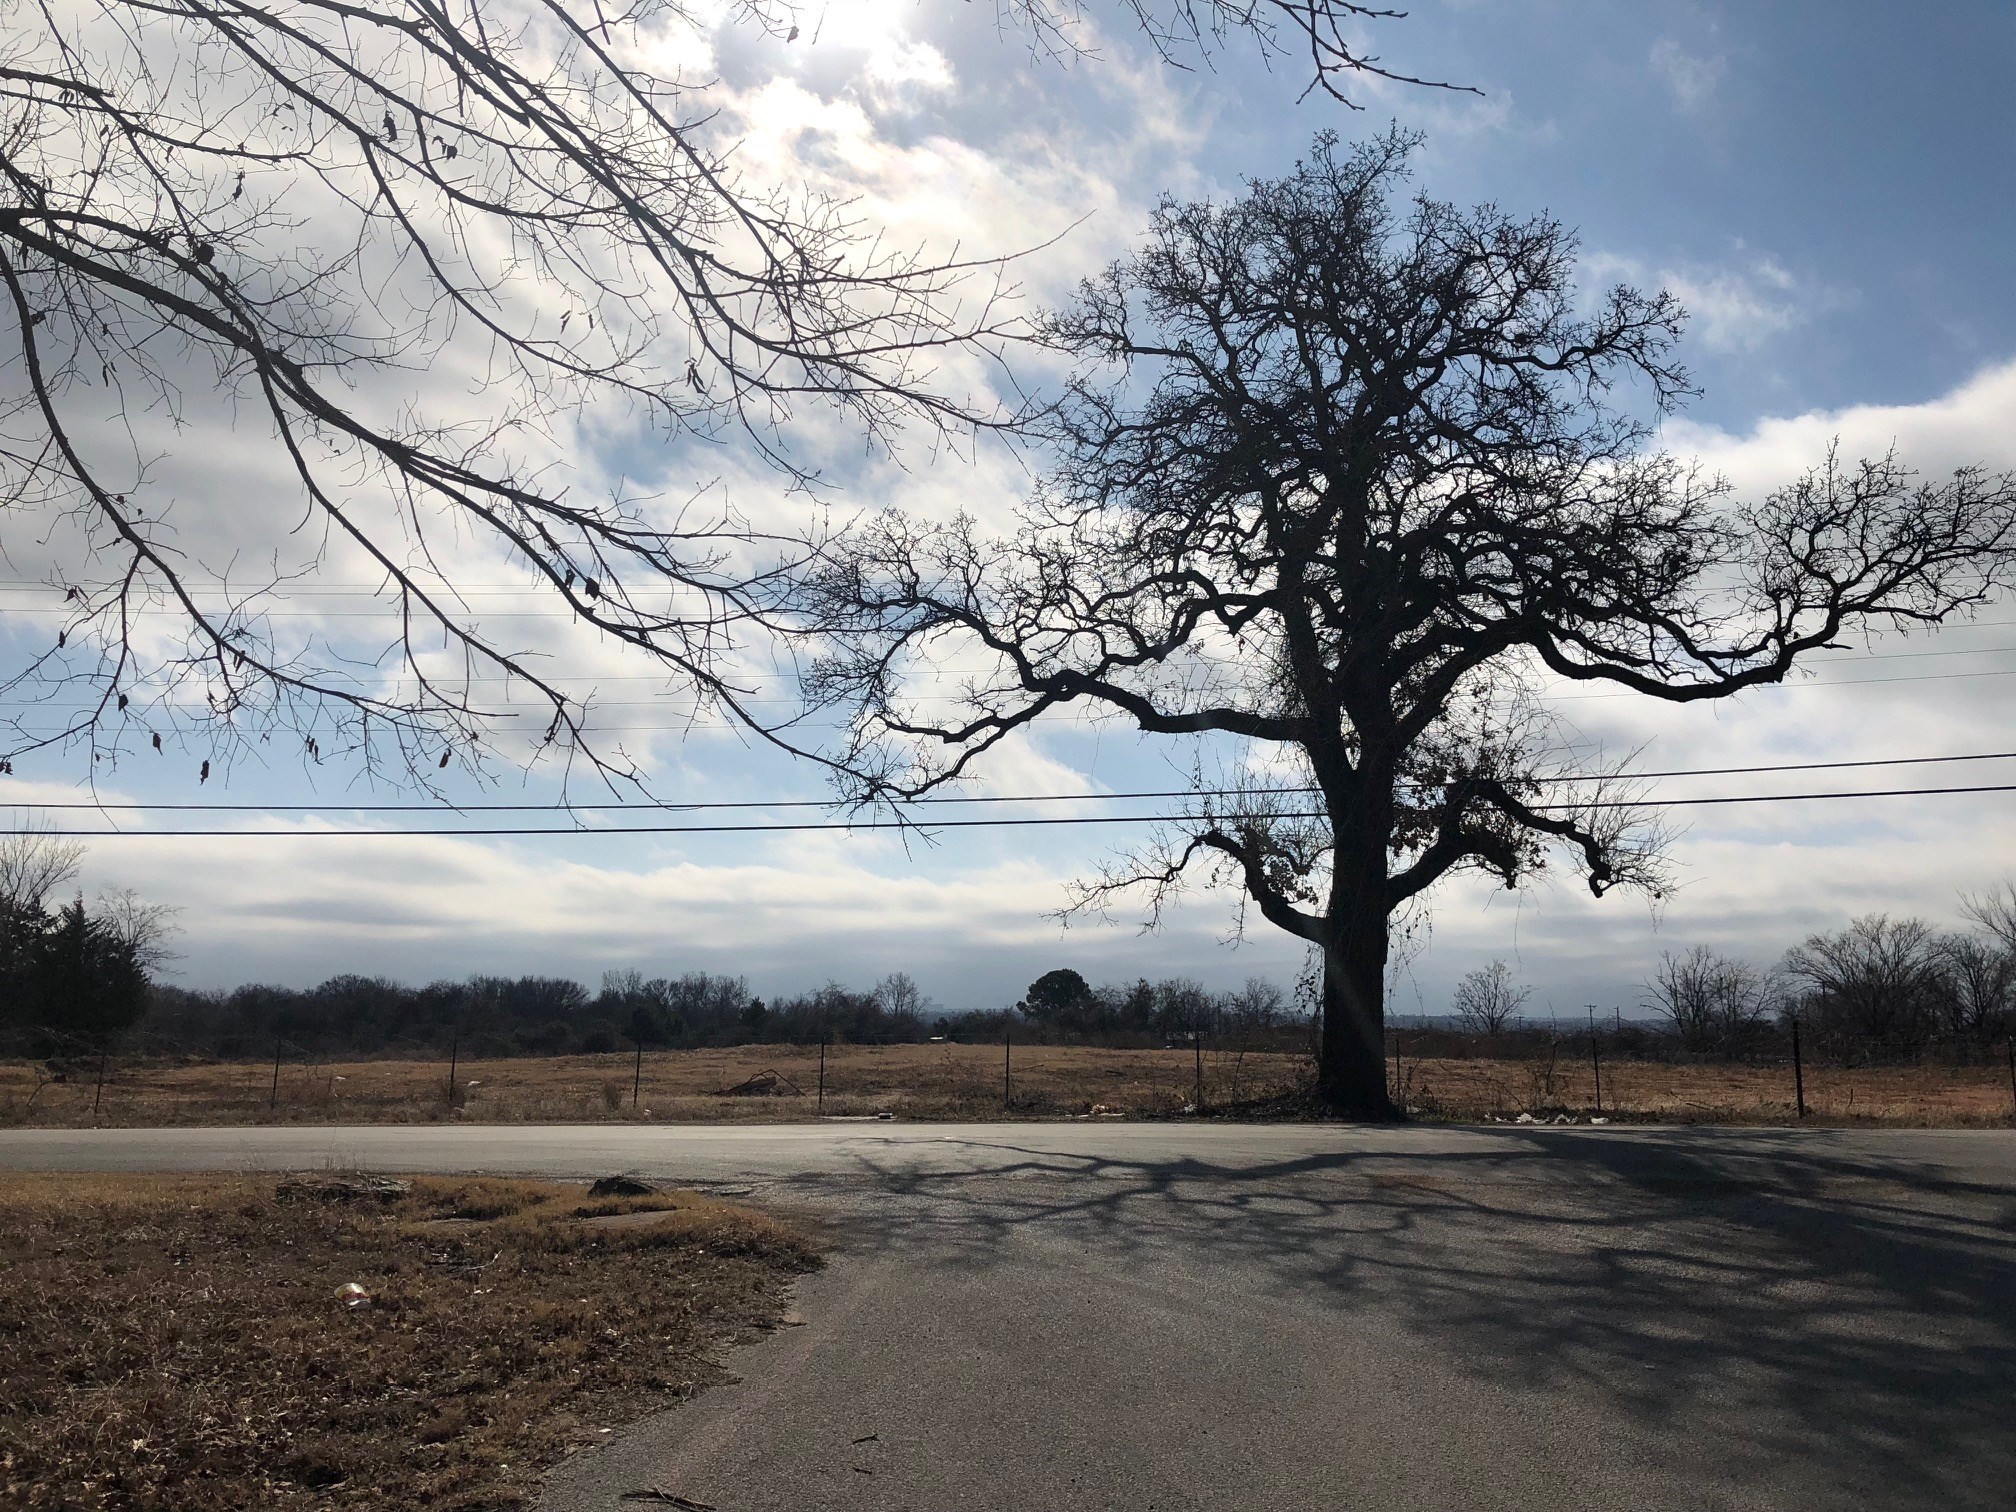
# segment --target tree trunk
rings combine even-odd
[[[1318,1061],[1317,1095],[1333,1112],[1346,1117],[1379,1121],[1397,1120],[1401,1115],[1389,1096],[1386,1071],[1383,1000],[1387,951],[1387,919],[1383,911],[1365,909],[1332,918],[1332,936],[1324,948],[1321,1038]]]

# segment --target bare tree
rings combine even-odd
[[[1940,941],[1932,927],[1920,918],[1893,919],[1882,914],[1859,917],[1838,933],[1813,935],[1786,955],[1785,970],[1809,989],[1802,1011],[1815,1023],[1828,1047],[1846,1057],[1913,1052],[1923,1047],[1937,1029],[1943,985]]]
[[[51,895],[74,882],[87,848],[80,842],[56,836],[45,826],[31,823],[28,827],[0,837],[0,910],[25,915],[43,912]]]
[[[941,434],[1013,420],[939,368],[948,352],[992,353],[1020,329],[1001,307],[1005,266],[898,251],[843,200],[739,175],[708,87],[665,70],[682,34],[737,23],[795,43],[800,20],[789,0],[748,0],[718,15],[680,1],[472,0],[385,5],[334,0],[86,0],[13,8],[0,54],[0,510],[39,517],[68,545],[46,570],[60,607],[45,650],[0,683],[0,765],[49,746],[85,746],[94,760],[181,740],[203,759],[288,729],[312,762],[341,750],[426,775],[498,747],[590,749],[581,698],[465,594],[471,575],[523,583],[588,630],[648,657],[705,707],[739,715],[747,689],[722,674],[722,653],[761,629],[750,587],[789,565],[789,548],[700,494],[682,506],[576,485],[565,428],[583,409],[675,439],[740,440],[801,485],[813,480],[791,443],[802,407],[836,408],[879,444],[918,422]],[[1351,25],[1385,13],[1340,1],[1129,0],[1128,10],[1165,57],[1208,53],[1237,33],[1308,55],[1312,86],[1339,96],[1346,75],[1387,71],[1348,42]],[[172,467],[190,429],[207,423],[265,461],[259,524],[176,489]],[[340,643],[275,627],[276,589],[312,584],[328,563],[364,580],[379,615]],[[998,0],[997,15],[1052,48],[1075,45],[1071,0]],[[467,337],[476,400],[428,401],[417,375],[447,361]],[[619,753],[602,770],[635,777]]]
[[[1947,934],[1936,942],[1942,976],[1935,1002],[1943,1035],[1958,1048],[1971,1054],[1983,1054],[1998,1039],[2010,1032],[2012,1012],[2016,1012],[2016,954],[1994,937],[1975,934]]]
[[[1773,976],[1741,961],[1720,954],[1705,946],[1696,946],[1680,956],[1665,952],[1653,980],[1646,986],[1646,1002],[1666,1020],[1683,1046],[1691,1051],[1726,1053],[1737,1049],[1768,1017],[1777,997]]]
[[[94,916],[151,980],[158,975],[180,956],[169,943],[180,930],[175,921],[183,910],[175,905],[148,902],[130,887],[101,889],[95,901]]]
[[[1574,237],[1558,223],[1402,196],[1415,137],[1396,132],[1345,153],[1326,136],[1292,173],[1222,205],[1163,203],[1140,250],[1088,284],[1044,329],[1083,365],[1050,422],[1057,464],[1012,539],[887,516],[830,555],[809,626],[829,639],[807,697],[854,710],[850,792],[860,800],[901,800],[965,775],[984,754],[1052,712],[1083,704],[1151,734],[1197,738],[1232,780],[1200,784],[1184,821],[1083,891],[1082,907],[1145,893],[1150,915],[1197,870],[1323,955],[1320,1093],[1343,1111],[1391,1117],[1381,1058],[1390,916],[1454,873],[1475,870],[1517,887],[1559,847],[1599,896],[1621,885],[1659,891],[1658,840],[1629,789],[1572,781],[1591,759],[1565,749],[1525,695],[1537,676],[1605,685],[1676,703],[1715,699],[1785,679],[1801,658],[1857,627],[1937,622],[1994,596],[2016,564],[2016,482],[1970,470],[1927,484],[1891,458],[1849,466],[1833,460],[1763,501],[1730,501],[1722,484],[1648,448],[1651,421],[1622,413],[1607,396],[1628,381],[1665,409],[1691,392],[1671,354],[1684,314],[1672,297],[1618,288],[1586,305],[1574,287]]]
[[[1502,960],[1494,960],[1489,967],[1470,972],[1459,981],[1452,997],[1452,1006],[1463,1028],[1473,1034],[1496,1035],[1517,1023],[1521,1011],[1531,996],[1532,988],[1523,985],[1515,986],[1508,968]]]
[[[1367,75],[1396,82],[1476,93],[1468,88],[1388,70],[1352,36],[1358,24],[1403,18],[1405,12],[1336,0],[1122,0],[1125,8],[1162,60],[1185,68],[1192,56],[1208,62],[1212,54],[1236,36],[1252,39],[1268,59],[1295,59],[1307,67],[1305,93],[1318,92],[1358,109],[1347,93],[1350,82]],[[1083,12],[1082,0],[997,0],[997,14],[1025,26],[1040,50],[1081,53],[1075,34]]]
[[[873,1000],[886,1014],[921,1019],[937,1007],[936,1003],[925,995],[913,977],[901,971],[888,974],[878,981],[872,992]]]
[[[1962,895],[1962,914],[1983,932],[1996,940],[2005,951],[2016,954],[2016,879],[2005,879],[1980,893]]]

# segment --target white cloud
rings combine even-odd
[[[1592,253],[1583,264],[1586,287],[1592,291],[1622,281],[1649,291],[1661,288],[1675,295],[1688,314],[1688,341],[1719,354],[1756,352],[1838,301],[1838,294],[1802,280],[1768,254],[1719,265],[1685,262],[1655,265],[1638,258],[1605,252]]]
[[[1671,37],[1661,37],[1652,46],[1649,65],[1684,111],[1698,112],[1713,102],[1720,85],[1727,73],[1727,59],[1725,55],[1691,52]]]
[[[1757,491],[1786,483],[1819,460],[1827,445],[1838,437],[1845,456],[1881,456],[1894,445],[1905,459],[1922,471],[1937,472],[1971,464],[2016,469],[2016,428],[2009,420],[2016,412],[2016,360],[1986,367],[1949,393],[1916,405],[1858,405],[1760,420],[1744,435],[1677,419],[1665,426],[1666,444],[1675,450],[1697,455],[1742,490]]]

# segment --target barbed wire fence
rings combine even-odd
[[[439,1034],[389,1036],[361,1049],[339,1035],[248,1025],[194,1037],[144,1025],[97,1035],[49,1026],[13,1026],[0,1035],[0,1123],[297,1119],[313,1112],[337,1121],[455,1116],[517,1117],[546,1107],[565,1119],[728,1114],[732,1098],[770,1097],[780,1115],[855,1114],[868,1103],[922,1116],[1292,1116],[1310,1084],[1308,1057],[1292,1030],[1261,1034],[1211,1027],[1124,1047],[1058,1042],[1024,1030],[991,1042],[941,1039],[921,1044],[849,1044],[827,1035],[822,1076],[820,1043],[756,1041],[691,1049],[637,1045],[549,1055],[499,1054],[496,1041],[452,1025]],[[2016,1123],[2016,1038],[1964,1057],[1947,1050],[1848,1064],[1795,1041],[1733,1058],[1680,1052],[1667,1044],[1646,1055],[1643,1030],[1554,1033],[1508,1042],[1398,1026],[1388,1032],[1392,1095],[1412,1116],[1467,1121],[1853,1122]]]

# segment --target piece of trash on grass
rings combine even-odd
[[[1517,1124],[1530,1125],[1538,1122],[1531,1113],[1522,1112],[1512,1121]]]
[[[1589,1121],[1591,1125],[1608,1125],[1611,1120],[1607,1117],[1591,1117]]]
[[[717,1512],[713,1505],[653,1487],[623,1492],[619,1500],[649,1503],[677,1508],[684,1512]]]
[[[370,1306],[373,1300],[369,1292],[358,1283],[350,1282],[339,1287],[336,1292],[336,1299],[347,1309],[354,1310]]]

